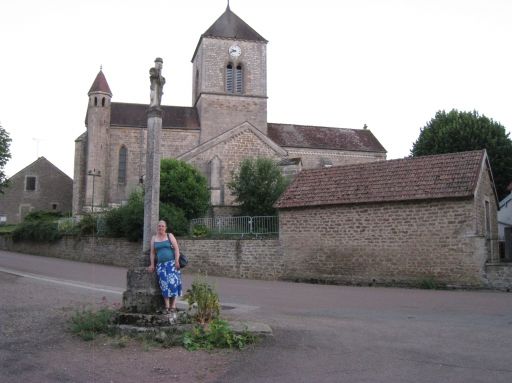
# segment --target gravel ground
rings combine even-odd
[[[4,383],[17,382],[125,382],[216,382],[228,370],[230,362],[238,358],[236,352],[220,351],[211,353],[203,352],[188,352],[182,348],[162,349],[134,341],[128,341],[125,347],[119,347],[119,343],[107,337],[98,338],[92,342],[85,342],[71,334],[67,329],[69,318],[76,309],[89,305],[99,305],[106,300],[110,304],[119,304],[120,295],[104,295],[73,287],[65,287],[45,282],[16,276],[0,272],[0,381]]]

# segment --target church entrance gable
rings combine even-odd
[[[237,170],[239,165],[243,159],[263,157],[279,160],[286,156],[287,152],[273,142],[250,124],[245,123],[177,158],[183,160],[192,164],[203,172],[207,176],[212,194],[212,206],[229,206],[233,204],[234,199],[231,195],[227,186],[231,179],[232,173]]]

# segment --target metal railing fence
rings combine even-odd
[[[194,228],[203,227],[207,229],[209,233],[217,234],[238,235],[251,234],[255,235],[276,234],[279,232],[278,216],[243,216],[235,217],[225,216],[227,217],[204,218],[192,219],[190,223],[190,232],[194,234]]]

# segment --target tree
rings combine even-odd
[[[501,124],[483,115],[479,115],[477,111],[469,112],[462,112],[454,109],[448,113],[444,111],[438,111],[433,119],[422,128],[420,134],[411,151],[412,156],[417,156],[486,149],[488,154],[498,195],[500,200],[508,194],[507,187],[512,181],[512,142],[509,138],[509,134]]]
[[[262,158],[254,159],[246,159],[242,161],[238,170],[232,174],[232,181],[227,185],[236,198],[235,201],[239,204],[242,215],[258,216],[273,215],[275,214],[274,204],[287,186],[287,180],[282,174],[276,163],[270,159]]]
[[[185,162],[174,159],[163,159],[161,163],[160,190],[160,202],[171,205],[183,210],[185,216],[188,220],[200,217],[206,213],[209,206],[210,198],[210,192],[209,192],[206,178],[196,169]]]
[[[4,170],[4,168],[8,161],[11,157],[10,150],[10,145],[11,139],[9,135],[5,129],[0,125],[0,193],[3,193],[3,189],[7,186],[7,179]]]

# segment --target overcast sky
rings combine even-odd
[[[289,123],[361,129],[365,123],[387,150],[389,159],[407,156],[422,127],[441,109],[476,110],[512,129],[512,0],[231,0],[231,9],[268,41],[268,122]],[[0,124],[10,133],[12,158],[5,169],[9,177],[39,157],[44,156],[67,174],[73,176],[74,140],[85,131],[84,122],[88,98],[87,93],[101,65],[116,102],[149,103],[149,84],[148,71],[156,56],[163,57],[166,82],[163,104],[191,106],[192,80],[192,56],[200,35],[225,11],[227,0],[44,0],[0,0]]]

